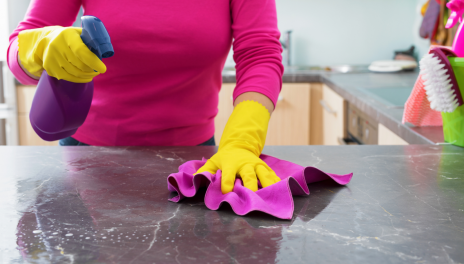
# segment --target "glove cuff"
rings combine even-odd
[[[220,141],[219,150],[233,146],[239,146],[252,152],[258,157],[261,153],[266,140],[267,131],[270,118],[270,113],[263,105],[255,101],[249,100],[241,102],[236,106],[227,123]]]

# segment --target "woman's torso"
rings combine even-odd
[[[101,19],[109,33],[115,52],[113,57],[104,60],[108,71],[94,79],[95,87],[94,98],[90,112],[84,124],[74,136],[77,140],[93,145],[196,145],[210,138],[214,132],[214,118],[217,112],[218,93],[221,85],[221,72],[232,42],[231,21],[229,1],[219,0],[207,0],[189,1],[185,0],[163,1],[84,0],[82,4],[84,8],[84,15],[92,15]]]

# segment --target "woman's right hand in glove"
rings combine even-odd
[[[76,83],[88,83],[96,76],[107,71],[104,63],[93,53],[89,49],[83,42],[80,36],[83,29],[75,27],[68,27],[52,26],[41,28],[21,31],[18,36],[18,58],[22,67],[29,72],[32,76],[40,77],[43,70],[47,71],[48,75],[61,79]]]

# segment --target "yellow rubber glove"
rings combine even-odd
[[[236,176],[241,178],[245,187],[253,191],[258,191],[257,177],[263,188],[273,184],[280,180],[272,169],[259,158],[265,143],[270,115],[269,111],[265,107],[259,103],[254,101],[243,101],[236,106],[225,127],[219,146],[218,152],[202,167],[195,173],[199,173],[207,171],[213,174],[215,174],[219,168],[222,172],[221,189],[223,194],[230,193],[233,189]]]
[[[34,76],[40,77],[44,68],[50,76],[76,83],[86,83],[91,81],[96,76],[107,71],[104,63],[93,53],[89,49],[83,42],[80,37],[82,29],[75,27],[68,27],[53,26],[41,28],[21,31],[18,36],[18,54],[21,66]]]

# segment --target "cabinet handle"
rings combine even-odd
[[[331,109],[329,105],[323,100],[320,100],[319,102],[320,104],[328,113],[336,115],[337,112]]]

